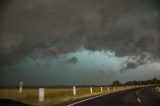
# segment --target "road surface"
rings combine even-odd
[[[55,106],[160,106],[160,95],[153,91],[153,87],[144,87],[146,88],[133,89],[125,91],[118,92],[110,94],[94,97],[89,98],[71,102],[59,104],[57,105],[52,105]]]

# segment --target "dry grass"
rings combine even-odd
[[[18,89],[14,88],[12,89],[0,89],[0,99],[9,99],[19,101],[24,103],[35,104],[37,101],[38,96],[38,92],[37,89],[24,89],[22,94],[19,93]]]

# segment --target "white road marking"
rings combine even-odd
[[[141,101],[138,97],[138,91],[136,91],[137,100],[140,104],[141,102]]]
[[[141,102],[141,101],[138,97],[137,99],[140,104]]]
[[[78,102],[73,103],[66,106],[72,106],[83,102],[97,98],[105,95],[112,94],[110,93],[106,93],[101,95],[96,96],[86,99],[82,100]]]

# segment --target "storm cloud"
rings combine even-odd
[[[137,66],[146,64],[155,60],[159,60],[160,56],[160,15],[159,0],[133,0],[135,1],[127,0],[5,0],[7,1],[2,0],[0,4],[0,66],[1,68],[12,64],[16,64],[25,59],[29,57],[36,60],[39,59],[56,59],[59,55],[77,51],[81,48],[94,52],[95,51],[110,51],[114,52],[116,56],[120,57],[133,56],[132,60],[125,64],[124,70],[132,68],[136,68]],[[74,57],[67,61],[73,64],[77,63],[79,58]]]
[[[74,56],[74,57],[71,58],[66,62],[76,64],[78,62],[78,58]]]

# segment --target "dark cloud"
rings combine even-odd
[[[133,69],[137,68],[137,64],[133,62],[128,62],[130,63],[127,63],[125,67],[120,70],[121,73],[128,71],[129,69]]]
[[[159,2],[156,0],[136,0],[132,1],[128,0],[84,0],[86,1],[78,0],[46,0],[48,1],[40,0],[9,0],[9,2],[3,2],[1,7],[0,22],[0,60],[1,66],[5,64],[12,63],[16,63],[16,61],[28,56],[32,58],[52,58],[56,57],[60,54],[65,53],[72,51],[76,51],[79,47],[83,47],[90,50],[110,50],[115,52],[117,56],[141,55],[145,52],[152,54],[152,58],[160,58],[160,31],[159,33],[160,25],[160,15]],[[72,62],[76,63],[78,59],[73,58]]]
[[[52,59],[56,57],[57,57],[57,53],[56,52],[53,48],[49,49],[43,48],[38,48],[34,49],[31,53],[30,56],[35,59]]]
[[[0,3],[0,13],[2,13],[5,8],[10,1],[11,0],[1,0]]]
[[[78,62],[78,58],[74,56],[74,57],[71,58],[66,62],[76,64]]]
[[[130,69],[134,69],[141,65],[143,65],[154,62],[157,60],[155,59],[154,58],[152,54],[147,52],[143,52],[142,54],[138,56],[128,57],[128,60],[121,64],[122,67],[120,71],[122,73],[128,71]]]

